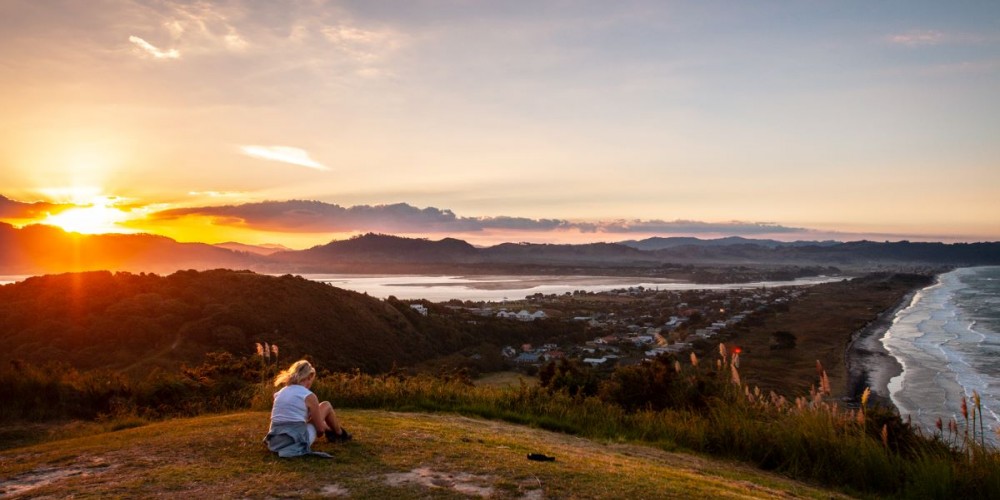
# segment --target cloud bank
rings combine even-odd
[[[211,217],[216,224],[228,225],[275,232],[382,232],[412,234],[427,233],[473,233],[492,230],[526,232],[576,231],[585,233],[630,234],[636,233],[693,234],[714,234],[718,233],[750,235],[789,233],[805,233],[806,229],[782,226],[770,223],[737,221],[718,223],[683,220],[624,220],[584,222],[555,219],[537,219],[505,216],[483,217],[460,217],[450,210],[431,207],[420,208],[404,203],[384,205],[362,205],[347,207],[316,201],[291,200],[208,207],[180,208],[158,212],[151,215],[152,220],[167,221],[192,216]]]
[[[60,204],[56,204],[44,202],[26,203],[13,200],[0,195],[0,218],[7,219],[35,219],[43,217],[51,213],[57,213],[75,207],[75,205]]]

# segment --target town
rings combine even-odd
[[[518,301],[488,302],[452,301],[444,305],[452,312],[465,316],[467,322],[475,324],[479,318],[528,322],[568,322],[582,328],[586,341],[573,343],[546,342],[540,345],[527,344],[502,346],[501,354],[511,368],[533,376],[547,361],[574,360],[601,370],[638,363],[664,354],[685,355],[692,352],[700,354],[716,348],[719,343],[730,339],[750,325],[759,324],[765,315],[787,308],[787,304],[803,293],[803,287],[752,288],[674,291],[663,291],[654,288],[632,287],[603,292],[589,292],[581,290],[560,295],[535,294]],[[433,314],[424,303],[413,303],[409,306],[422,315]]]

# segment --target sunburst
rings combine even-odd
[[[129,219],[129,214],[115,206],[112,199],[105,196],[94,196],[83,206],[69,209],[49,216],[40,223],[55,226],[69,232],[88,234],[119,233],[130,232],[119,224]]]

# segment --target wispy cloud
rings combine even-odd
[[[394,74],[383,66],[384,62],[403,45],[403,34],[387,29],[370,29],[344,24],[330,26],[326,26],[320,29],[323,36],[334,48],[354,64],[359,66],[354,73],[368,79],[390,77]]]
[[[485,217],[460,217],[450,210],[432,207],[420,208],[404,203],[371,206],[363,205],[348,207],[315,201],[292,200],[209,207],[182,208],[163,211],[152,215],[153,219],[164,220],[179,219],[188,216],[206,216],[215,218],[217,225],[236,225],[274,232],[386,232],[408,234],[433,233],[475,233],[483,231],[504,231],[541,233],[562,231],[601,234],[729,234],[752,235],[798,233],[807,230],[769,223],[739,222],[714,223],[695,221],[629,220],[584,222],[559,219],[539,219],[503,216]]]
[[[284,146],[272,146],[244,145],[239,148],[245,155],[261,159],[286,163],[324,171],[329,170],[328,167],[312,159],[307,151],[299,148]]]
[[[935,30],[912,30],[902,33],[894,34],[887,36],[887,40],[891,43],[910,47],[938,45],[944,43],[947,39],[946,33]]]
[[[164,51],[160,49],[141,38],[133,35],[134,36],[129,36],[129,41],[135,45],[146,54],[158,59],[176,59],[180,58],[180,52],[175,49]]]
[[[235,197],[244,196],[245,193],[236,191],[190,191],[187,193],[191,196],[200,196],[212,198],[230,198]]]

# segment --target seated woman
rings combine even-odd
[[[288,457],[308,454],[329,455],[311,451],[311,445],[316,439],[319,433],[323,433],[329,442],[347,442],[353,438],[341,425],[329,401],[320,402],[310,388],[316,377],[316,371],[308,361],[301,360],[294,363],[275,378],[274,386],[284,386],[274,394],[274,402],[271,414],[270,428],[265,440],[270,450],[276,452],[282,457]]]

